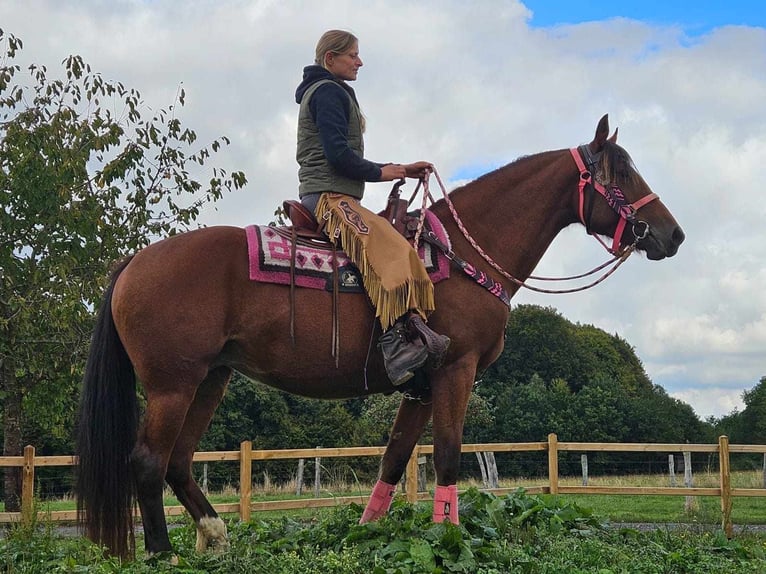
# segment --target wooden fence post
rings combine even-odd
[[[243,441],[240,446],[240,497],[239,512],[240,520],[246,522],[250,520],[251,514],[252,476],[252,441]]]
[[[548,436],[548,466],[550,494],[558,495],[558,483],[559,479],[558,464],[558,444],[557,435],[551,432]]]
[[[763,470],[763,488],[766,489],[766,453],[764,453],[763,456],[763,464],[762,462]]]
[[[418,492],[425,491],[427,490],[427,456],[418,456],[418,481],[417,486]]]
[[[728,436],[724,435],[719,437],[719,458],[721,494],[722,528],[728,539],[732,538],[733,533],[733,529],[731,517],[732,508],[731,485],[730,464],[729,441]]]
[[[588,470],[588,459],[587,454],[581,454],[581,458],[582,480],[582,486],[588,486],[589,479]]]
[[[314,497],[319,498],[321,491],[321,457],[317,456],[315,459],[315,466],[314,489]],[[316,446],[317,449],[321,448],[321,446]]]
[[[24,459],[22,475],[21,512],[22,523],[26,525],[33,524],[34,501],[35,447],[28,444],[24,449]]]
[[[476,451],[475,454],[477,458],[484,488],[489,488],[489,481],[487,472],[482,454],[478,451]]]
[[[301,457],[298,461],[298,465],[296,483],[296,495],[299,496],[302,494],[304,473],[304,459]]]
[[[670,487],[676,487],[675,464],[675,454],[669,454],[668,457],[669,474],[670,482]]]
[[[405,484],[407,501],[413,504],[417,502],[418,470],[419,445],[416,445],[407,464],[406,471],[406,482]]]
[[[483,453],[486,465],[486,470],[488,478],[489,488],[494,489],[498,488],[499,484],[499,476],[495,459],[494,452],[490,451],[486,451]]]
[[[688,488],[693,488],[692,459],[690,451],[683,451],[684,465],[684,486]],[[685,496],[685,512],[690,513],[696,509],[696,499],[692,496]]]

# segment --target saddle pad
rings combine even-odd
[[[254,281],[289,285],[292,250],[291,232],[288,228],[252,225],[246,228],[249,264],[249,278]],[[307,241],[299,238],[296,246],[295,267],[295,286],[332,291],[333,285],[333,251],[329,242]],[[429,244],[421,241],[418,252],[433,283],[449,278],[450,262],[443,253]],[[363,285],[359,272],[343,250],[337,249],[335,253],[338,265],[338,286],[340,291],[353,292],[363,292]],[[445,244],[451,247],[447,233],[440,221],[430,211],[426,211],[425,228],[430,229]]]

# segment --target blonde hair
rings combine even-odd
[[[354,44],[358,42],[358,38],[350,32],[341,30],[329,30],[323,34],[316,45],[315,56],[315,64],[320,66],[325,67],[325,60],[327,53],[333,53],[342,54],[352,48]]]

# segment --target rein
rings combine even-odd
[[[652,193],[631,204],[627,203],[623,193],[616,185],[608,189],[593,180],[591,172],[586,168],[579,149],[573,147],[570,152],[580,172],[580,179],[578,187],[580,198],[580,218],[590,236],[594,235],[614,258],[585,273],[568,277],[549,277],[529,276],[528,279],[539,281],[566,281],[588,277],[612,265],[608,271],[594,281],[579,287],[564,289],[545,289],[535,286],[515,277],[506,271],[498,264],[477,244],[468,231],[459,216],[436,169],[432,169],[453,219],[464,237],[479,255],[492,267],[503,276],[518,286],[536,292],[550,294],[565,294],[583,291],[598,285],[614,273],[634,251],[639,241],[649,234],[649,226],[647,222],[637,219],[636,213],[639,208],[659,197]],[[609,205],[620,217],[615,233],[615,238],[611,249],[596,235],[590,232],[584,215],[585,197],[585,190],[589,186],[602,195]],[[632,223],[634,242],[623,249],[618,248],[627,223]],[[474,267],[457,258],[454,253],[445,251],[446,256],[456,262],[468,274],[473,276]],[[420,181],[423,185],[423,204],[429,198],[434,201],[430,193],[428,176]],[[589,165],[594,167],[599,158],[588,155]],[[643,225],[643,231],[639,234],[636,229],[636,225]],[[505,304],[510,304],[509,299],[501,298]]]

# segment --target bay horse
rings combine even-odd
[[[159,241],[121,262],[113,273],[95,327],[82,390],[77,445],[79,468],[76,488],[80,523],[89,537],[117,556],[133,556],[133,505],[137,499],[142,516],[147,553],[172,551],[163,510],[163,485],[166,480],[197,525],[197,550],[228,546],[226,528],[192,477],[192,455],[222,398],[233,370],[278,389],[312,398],[339,399],[392,392],[379,351],[370,343],[375,317],[366,295],[339,294],[340,358],[337,364],[330,352],[333,329],[331,293],[301,288],[293,299],[294,342],[290,334],[291,316],[289,286],[253,282],[249,279],[246,234],[243,228],[220,226],[195,230]],[[500,284],[512,296],[519,288],[519,281],[527,279],[557,234],[572,223],[582,222],[590,234],[617,237],[617,249],[633,244],[652,261],[674,256],[684,238],[683,230],[637,172],[627,152],[609,134],[608,117],[601,118],[592,142],[578,148],[549,151],[521,158],[455,190],[430,207],[451,236],[453,252]],[[433,418],[434,461],[437,493],[451,488],[454,504],[434,511],[434,519],[458,521],[456,492],[464,419],[475,376],[496,360],[503,348],[509,306],[464,274],[453,270],[450,278],[435,285],[436,309],[428,321],[434,330],[452,338],[443,366],[427,372],[430,400],[402,399],[380,467],[379,484],[396,485],[427,422]],[[373,492],[364,515],[369,520],[384,515],[390,503]],[[582,183],[591,175],[608,192],[603,200]],[[137,379],[143,387],[146,402],[143,417],[138,416]],[[494,261],[497,268],[479,257],[479,247]]]

